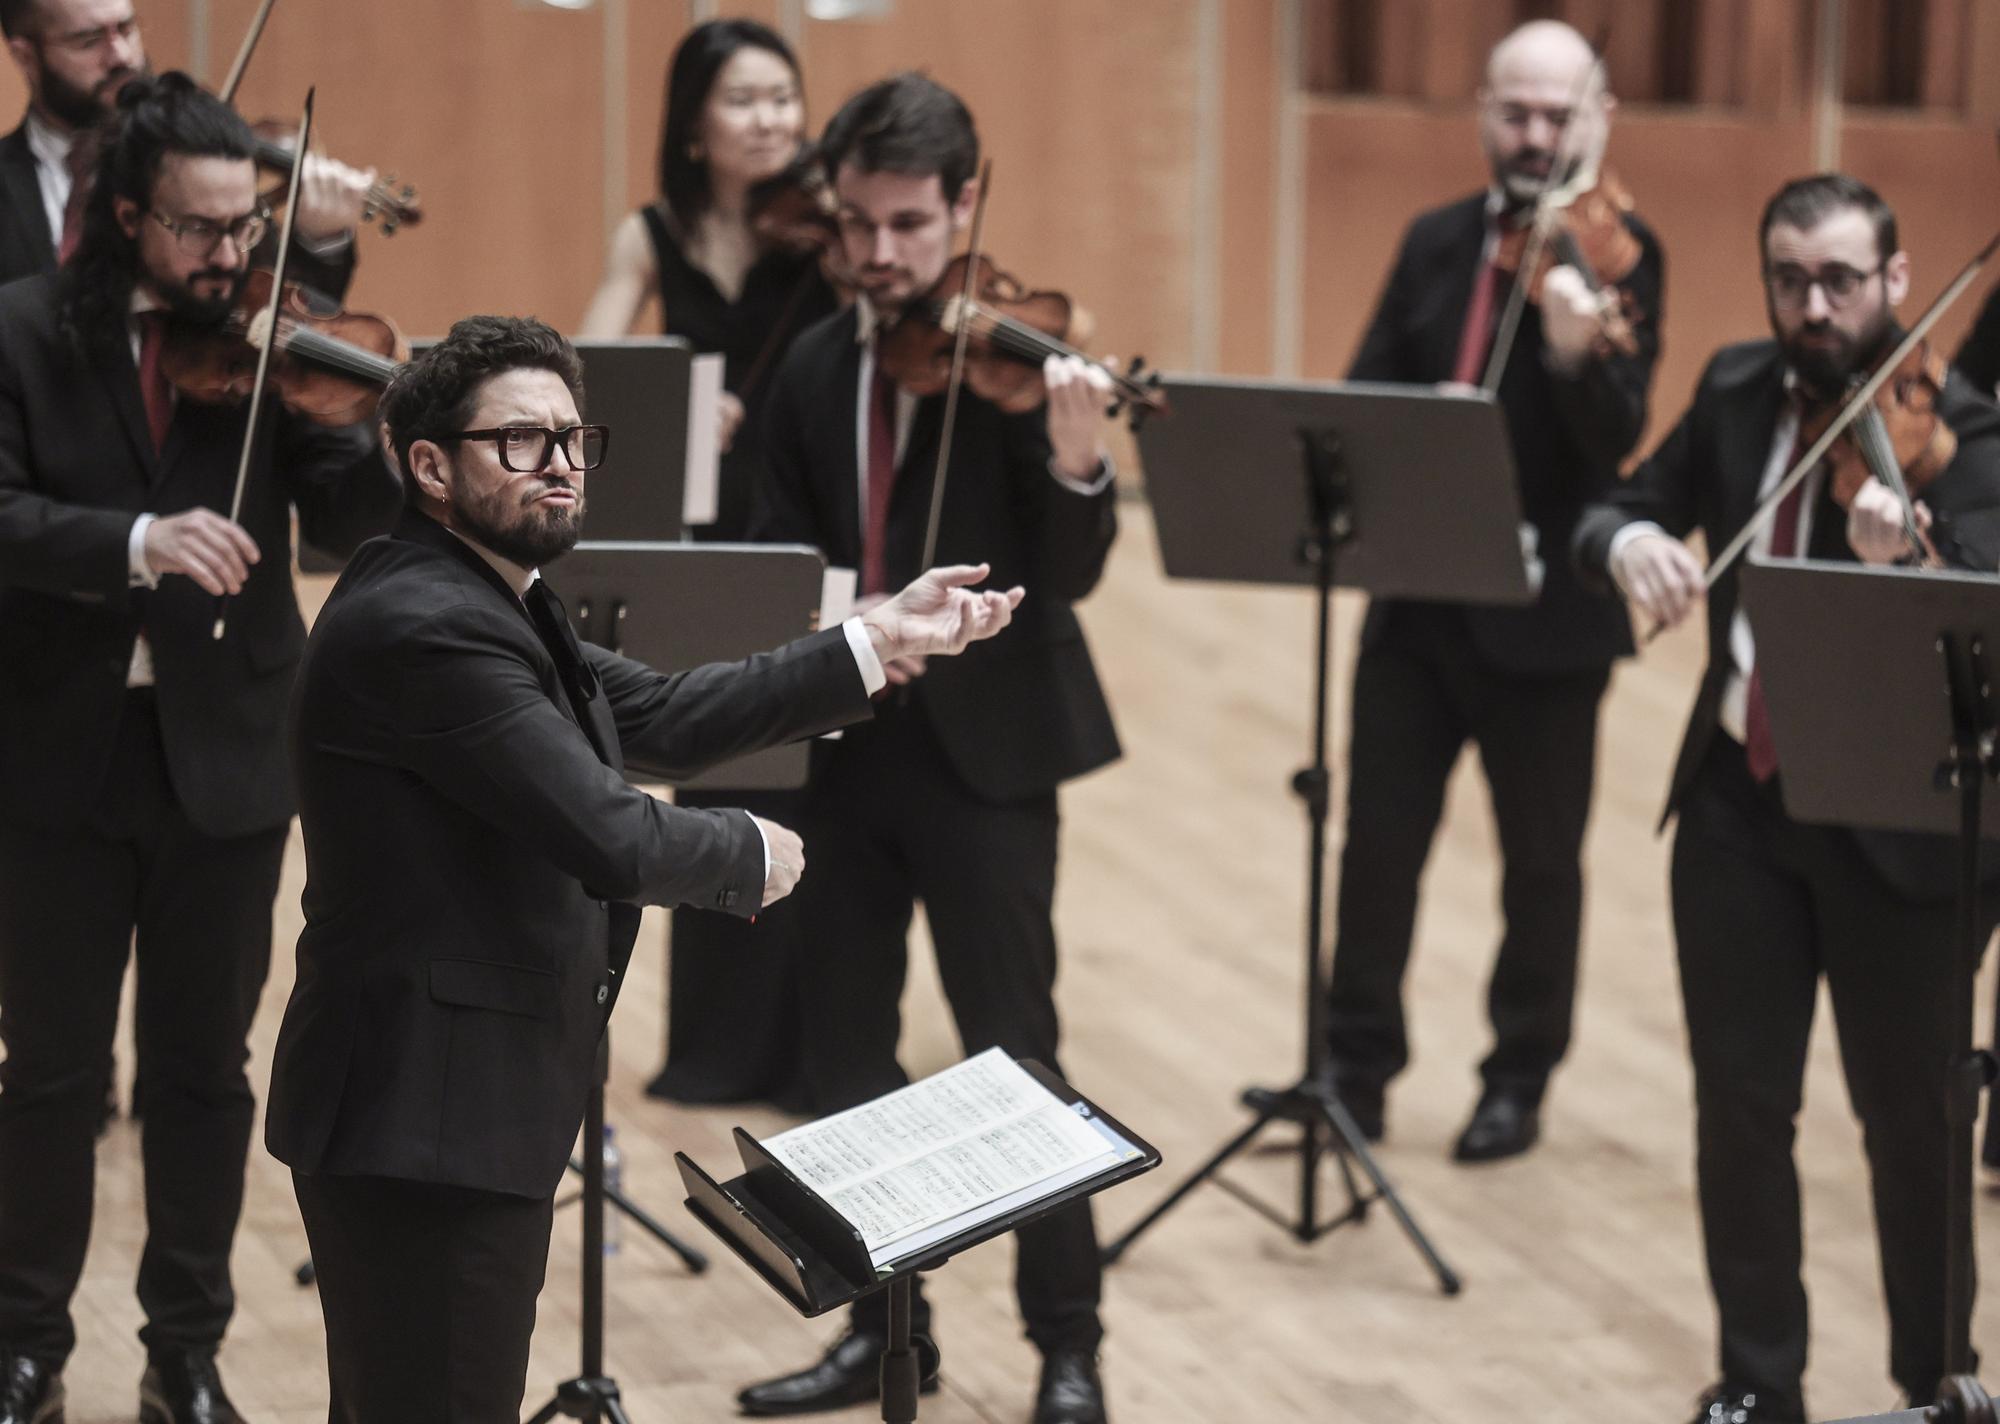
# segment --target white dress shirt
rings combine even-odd
[[[38,183],[51,236],[51,246],[60,247],[65,215],[73,184],[69,161],[76,135],[58,129],[30,108],[26,121],[27,141],[35,162]]]
[[[1731,666],[1717,715],[1721,728],[1740,743],[1747,740],[1747,701],[1750,678],[1755,664],[1755,642],[1748,615],[1739,601],[1730,625],[1728,647]],[[1787,400],[1777,423],[1758,488],[1757,501],[1760,506],[1790,469],[1802,419],[1797,400]],[[1799,489],[1799,517],[1791,557],[1802,557],[1810,545],[1813,515],[1825,476],[1824,461],[1804,478]],[[1621,554],[1633,539],[1645,534],[1665,534],[1663,528],[1651,521],[1637,521],[1619,530],[1610,543],[1608,560],[1616,578]],[[1766,519],[1753,539],[1749,549],[1761,559],[1770,559],[1774,519]],[[1787,372],[1786,385],[1788,393],[1794,388],[1795,379]]]

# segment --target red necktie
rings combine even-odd
[[[863,594],[887,591],[885,543],[890,499],[896,476],[894,415],[897,387],[877,366],[874,374],[869,410],[866,527],[864,531],[861,588]]]
[[[92,185],[98,143],[92,130],[76,135],[66,159],[71,185],[63,216],[63,225],[58,247],[58,264],[67,264],[81,239],[84,211]]]
[[[1495,308],[1507,286],[1503,274],[1492,259],[1498,248],[1498,240],[1514,225],[1503,219],[1489,228],[1489,244],[1492,249],[1481,262],[1466,315],[1452,377],[1453,382],[1470,385],[1480,383],[1489,354],[1494,333]]]
[[[1778,769],[1778,759],[1769,724],[1760,668],[1753,663],[1748,691],[1745,716],[1745,748],[1747,764],[1754,779],[1760,783],[1769,781]],[[1772,518],[1769,558],[1787,558],[1795,556],[1805,488],[1810,476],[1797,483],[1779,504]],[[1787,471],[1795,464],[1802,445],[1796,440],[1786,464]]]
[[[138,369],[139,383],[149,429],[156,453],[162,451],[173,414],[173,395],[171,386],[163,372],[161,359],[166,331],[166,321],[164,312],[150,311],[139,314],[141,341]]]

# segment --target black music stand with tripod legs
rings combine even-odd
[[[810,633],[821,601],[824,561],[815,550],[797,547],[616,541],[579,543],[555,574],[571,608],[579,637],[666,672],[737,659]],[[580,1374],[561,1383],[528,1424],[567,1418],[594,1424],[629,1424],[615,1379],[604,1371],[604,1223],[607,1204],[621,1210],[683,1260],[694,1274],[706,1270],[708,1259],[605,1183],[603,1162],[604,1086],[609,1067],[608,1028],[586,1105],[580,1162],[569,1163],[583,1177]],[[805,777],[807,748],[788,746],[738,759],[704,774],[701,784],[737,788],[799,785]],[[661,779],[634,765],[627,778],[644,784]]]
[[[1994,1077],[1994,1056],[1974,1046],[1974,984],[1992,920],[1981,908],[1982,840],[2000,839],[2000,799],[1984,798],[1985,783],[2000,776],[1991,670],[2000,648],[2000,583],[1989,574],[1942,573],[1805,561],[1751,562],[1742,571],[1744,603],[1758,631],[1757,660],[1773,737],[1785,774],[1780,784],[1787,813],[1800,822],[1951,836],[1957,841],[1957,970],[1952,979],[1944,1046],[1950,1054],[1942,1088],[1949,1127],[1947,1193],[1939,1247],[1946,1252],[1944,1377],[1931,1407],[1872,1417],[1876,1424],[1996,1424],[1996,1406],[1972,1371],[1974,1132],[1981,1091]]]
[[[1327,828],[1334,804],[1328,755],[1333,649],[1332,598],[1336,585],[1388,596],[1520,604],[1534,599],[1538,572],[1526,551],[1503,417],[1490,396],[1356,382],[1313,385],[1169,378],[1165,386],[1176,419],[1142,430],[1140,442],[1165,571],[1172,577],[1313,588],[1317,602],[1311,764],[1291,779],[1308,821],[1304,1073],[1288,1087],[1246,1091],[1255,1115],[1155,1208],[1104,1249],[1103,1261],[1114,1264],[1155,1223],[1202,1183],[1212,1180],[1304,1244],[1364,1219],[1375,1202],[1385,1204],[1449,1296],[1462,1284],[1407,1208],[1331,1084],[1327,1060],[1325,955]],[[1218,1174],[1279,1120],[1300,1123],[1296,1216],[1281,1213]],[[1328,1215],[1321,1200],[1319,1168],[1330,1154],[1339,1170],[1348,1205]]]

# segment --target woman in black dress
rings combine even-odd
[[[789,166],[804,141],[803,92],[797,61],[780,35],[750,20],[717,20],[694,28],[679,45],[669,66],[659,164],[660,196],[622,221],[613,239],[605,274],[580,327],[585,339],[630,335],[653,297],[661,303],[663,331],[726,358],[718,519],[692,531],[701,540],[742,540],[763,458],[759,411],[769,374],[794,335],[836,308],[838,300],[814,257],[780,250],[759,241],[745,211],[751,188]],[[683,1102],[710,1103],[763,1099],[804,1107],[797,1080],[798,1005],[795,1000],[793,963],[798,932],[789,902],[780,902],[749,922],[692,908],[673,911],[669,963],[667,1060],[647,1091]],[[784,825],[797,822],[793,794],[683,794],[683,804],[736,805]]]

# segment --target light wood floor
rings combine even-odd
[[[1495,850],[1481,782],[1462,765],[1429,874],[1411,985],[1417,1061],[1395,1090],[1383,1163],[1468,1285],[1446,1300],[1387,1215],[1302,1248],[1214,1188],[1196,1195],[1148,1237],[1108,1279],[1106,1376],[1120,1424],[1310,1421],[1319,1424],[1683,1421],[1712,1370],[1712,1315],[1699,1260],[1692,1198],[1690,1089],[1665,906],[1665,845],[1651,829],[1701,657],[1699,632],[1666,639],[1618,674],[1605,715],[1599,792],[1590,839],[1585,975],[1576,1049],[1553,1091],[1544,1146],[1525,1160],[1476,1170],[1450,1165],[1445,1153],[1476,1091],[1485,975],[1497,934]],[[1126,740],[1126,760],[1068,791],[1060,918],[1067,1065],[1076,1082],[1164,1149],[1167,1167],[1100,1200],[1100,1225],[1121,1228],[1242,1122],[1234,1098],[1244,1083],[1288,1080],[1300,1060],[1304,830],[1286,781],[1305,755],[1311,608],[1305,595],[1168,584],[1161,576],[1144,507],[1136,507],[1086,622]],[[632,1233],[610,1269],[608,1363],[638,1424],[730,1419],[737,1385],[810,1359],[837,1327],[798,1319],[725,1252],[701,1279]],[[1829,1034],[1819,1034],[1801,1136],[1815,1338],[1809,1397],[1822,1418],[1889,1408],[1885,1330],[1862,1159]],[[227,1380],[254,1424],[306,1424],[326,1417],[316,1298],[291,1280],[305,1243],[284,1171],[257,1150],[235,1262],[240,1307],[224,1358]],[[625,1146],[627,1189],[692,1239],[702,1233],[680,1208],[673,1149],[726,1168],[729,1126],[779,1127],[770,1113],[669,1109],[639,1092],[660,1058],[663,920],[650,915],[617,1024],[610,1112]],[[103,1144],[94,1242],[79,1300],[71,1424],[130,1420],[141,1362],[132,1284],[142,1233],[135,1127],[121,1121]],[[996,1244],[959,1260],[935,1284],[948,1387],[922,1414],[940,1424],[1026,1420],[1036,1365],[1013,1316],[1010,1248]],[[530,1379],[529,1409],[577,1368],[577,1222],[572,1211],[559,1216]],[[261,1079],[290,980],[301,871],[295,839],[278,910],[276,963],[256,1033],[254,1075]],[[928,1072],[956,1055],[933,977],[922,967],[910,988],[907,1067]],[[1235,1174],[1287,1202],[1291,1158],[1265,1156]],[[1980,1207],[1989,1280],[1999,1237],[1990,1201]],[[1359,603],[1343,601],[1339,647],[1351,657]]]

